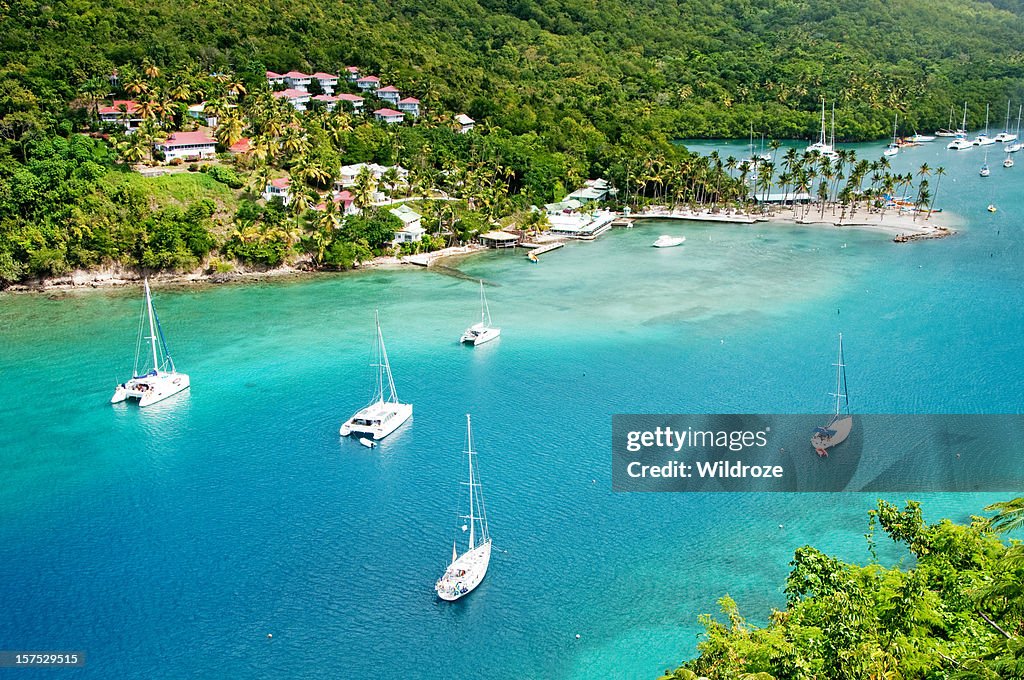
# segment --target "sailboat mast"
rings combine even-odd
[[[839,347],[836,368],[837,366],[837,384],[835,396],[836,397],[835,414],[837,418],[841,412],[842,384],[843,354],[842,349],[842,335],[840,332],[839,337]]]
[[[379,321],[379,313],[375,312],[375,317],[377,328],[377,339],[379,352],[378,371],[378,388],[381,401],[398,402],[397,393],[393,379]],[[388,400],[384,400],[384,375],[386,372],[389,394],[390,396]]]
[[[988,136],[989,130],[989,112],[990,106],[987,102],[986,107],[986,116],[985,131],[985,135]]]
[[[965,101],[964,105],[963,114],[963,118],[961,128],[962,131],[966,132],[966,124],[967,106],[967,102]]]
[[[835,140],[835,105],[834,101],[832,105],[831,120],[831,129],[830,148],[834,150]]]
[[[144,280],[144,284],[148,317],[150,332],[150,336],[153,359],[153,367],[155,371],[159,371],[160,366],[158,358],[157,347],[157,342],[153,308],[148,278]]]
[[[472,433],[471,435],[471,419],[470,414],[467,414],[467,451],[469,463],[469,489],[470,493],[469,504],[469,521],[470,527],[469,546],[469,550],[473,550],[475,546],[475,527],[474,506],[474,485],[473,462]]]
[[[1024,113],[1024,103],[1019,107],[1017,127],[1016,132],[1019,138],[1020,133],[1021,117],[1023,111]]]
[[[825,141],[825,99],[826,98],[822,97],[822,102],[821,125],[819,144],[824,145]]]

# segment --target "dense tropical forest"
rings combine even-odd
[[[399,1],[216,3],[205,0],[155,4],[133,0],[0,3],[0,284],[111,264],[152,269],[232,268],[233,263],[268,267],[302,256],[314,266],[346,267],[386,249],[395,224],[388,212],[366,202],[358,219],[314,209],[330,189],[341,163],[373,162],[409,168],[411,180],[386,192],[390,197],[453,198],[450,204],[414,203],[431,235],[423,249],[458,241],[501,222],[543,226],[528,206],[559,199],[586,178],[605,176],[635,199],[694,196],[725,203],[740,170],[717,158],[707,173],[692,171],[694,159],[670,140],[683,137],[745,137],[752,129],[773,139],[814,135],[822,97],[836,103],[839,140],[885,138],[897,110],[908,132],[945,126],[951,106],[970,101],[970,122],[979,125],[985,104],[1024,98],[1024,59],[1019,48],[1024,4],[1015,0],[810,3],[792,0],[646,2],[565,0]],[[295,113],[271,98],[265,70],[339,71],[348,64],[357,66],[423,101],[424,116],[390,128],[354,111]],[[136,170],[158,162],[151,145],[175,130],[190,129],[186,107],[206,99],[226,113],[217,129],[220,159],[160,177],[141,177]],[[146,123],[135,136],[97,121],[96,110],[116,99],[140,100]],[[289,176],[301,199],[287,210],[259,199],[263,182]],[[455,113],[466,113],[479,122],[475,132],[459,136],[450,123]],[[243,137],[253,139],[253,151],[240,156],[227,153],[230,143]],[[820,196],[823,180],[805,176],[807,190]],[[834,197],[842,190],[835,167],[828,175]],[[802,185],[790,162],[790,181],[778,184]]]
[[[871,513],[866,537],[872,557],[876,554],[876,529],[907,551],[906,565],[886,567],[874,560],[865,566],[846,563],[806,545],[796,551],[785,586],[787,607],[772,613],[766,626],[749,624],[728,595],[720,600],[722,619],[711,616],[701,617],[707,632],[698,646],[700,656],[672,672],[668,670],[662,680],[734,679],[769,680],[822,678],[860,680],[871,678],[939,678],[1004,679],[1024,677],[1024,543],[1001,540],[1001,535],[1024,527],[1024,497],[985,508],[998,514],[962,525],[945,520],[927,525],[920,505],[909,501],[903,510],[882,500]]]

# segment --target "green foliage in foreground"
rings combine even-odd
[[[910,568],[850,565],[808,546],[797,549],[786,585],[787,609],[773,612],[767,625],[761,628],[744,621],[735,602],[726,595],[720,601],[724,622],[707,615],[700,617],[707,633],[698,646],[700,655],[661,679],[691,680],[696,678],[766,680],[825,678],[848,680],[912,678],[966,678],[989,679],[1024,678],[1024,545],[1015,541],[1005,545],[993,531],[1019,525],[1024,498],[987,508],[1001,513],[991,520],[976,518],[971,525],[959,525],[946,520],[930,525],[923,521],[920,505],[912,501],[902,510],[881,500],[870,514],[869,547],[874,553],[874,533],[877,525],[894,541],[906,547],[915,560]]]

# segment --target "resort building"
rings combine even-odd
[[[266,77],[271,88],[276,86],[280,86],[285,84],[285,76],[272,71],[266,71]]]
[[[546,213],[549,215],[555,215],[574,212],[583,206],[580,201],[573,199],[569,199],[558,202],[549,204],[545,204],[544,208]]]
[[[399,111],[410,114],[414,117],[418,117],[420,112],[419,110],[420,102],[418,99],[411,97],[407,97],[397,102],[397,107]]]
[[[336,96],[337,100],[347,102],[351,107],[353,111],[358,113],[362,110],[364,102],[363,98],[357,95],[346,93],[342,93]]]
[[[206,102],[203,102],[189,106],[187,112],[189,117],[202,121],[206,126],[215,128],[219,122],[218,116],[214,115],[206,115],[205,110]],[[236,104],[229,104],[226,108],[236,108]]]
[[[135,131],[143,120],[139,112],[139,106],[137,102],[130,100],[114,100],[111,105],[98,107],[98,117],[102,123],[106,123],[119,125],[127,131]]]
[[[154,145],[155,149],[163,153],[167,162],[179,159],[186,161],[216,157],[216,141],[206,129],[189,132],[177,132],[172,134],[165,140]]]
[[[342,166],[339,173],[340,179],[334,184],[338,188],[347,188],[355,185],[356,179],[364,168],[368,170],[376,182],[389,170],[394,169],[400,184],[404,184],[408,176],[408,171],[404,168],[400,166],[384,166],[373,163],[359,163],[351,165]]]
[[[366,76],[355,79],[355,82],[358,88],[365,91],[375,91],[380,85],[380,79],[375,76]]]
[[[402,112],[387,108],[383,108],[375,111],[374,114],[377,120],[389,124],[400,123],[404,121],[405,114]]]
[[[809,202],[813,199],[810,194],[806,192],[785,191],[787,192],[768,193],[767,195],[761,194],[752,195],[753,200],[758,203],[775,204],[782,204],[805,203]]]
[[[323,94],[319,95],[311,96],[310,102],[319,102],[328,110],[334,110],[340,98],[339,97],[327,94]]]
[[[474,129],[475,121],[466,114],[458,114],[453,118],[459,127],[458,132],[464,134]]]
[[[338,191],[334,192],[332,199],[339,209],[342,215],[351,215],[358,214],[360,210],[354,203],[354,198],[350,191]],[[319,211],[325,210],[326,202],[323,202],[314,207]]]
[[[401,97],[400,92],[395,86],[387,86],[378,89],[376,92],[377,97],[392,104],[397,104]]]
[[[338,76],[321,72],[319,72],[312,75],[311,78],[317,80],[324,94],[330,95],[334,93],[338,83]]]
[[[296,110],[301,112],[306,110],[306,106],[310,100],[311,96],[307,91],[289,88],[284,90],[272,93],[274,98],[287,100]]]
[[[422,216],[406,205],[399,205],[398,207],[392,208],[389,212],[399,218],[403,223],[403,228],[395,232],[394,244],[416,242],[420,241],[425,231],[421,224]]]
[[[355,66],[346,66],[344,69],[346,73],[346,77],[349,82],[355,82],[359,77],[359,68]]]
[[[552,235],[584,240],[592,240],[609,229],[616,216],[612,211],[597,211],[593,213],[578,213],[549,215],[548,219],[550,226],[549,233]]]
[[[262,196],[265,200],[269,202],[276,198],[281,199],[283,205],[287,206],[290,202],[289,185],[290,187],[290,178],[285,177],[271,180],[266,186]]]
[[[519,236],[514,234],[503,231],[492,231],[479,235],[478,239],[481,244],[489,248],[506,248],[515,247],[519,241]]]
[[[604,200],[611,194],[615,192],[610,183],[601,178],[586,181],[584,186],[568,195],[563,200],[575,199],[584,204],[592,202],[596,202]]]
[[[312,76],[296,71],[291,71],[284,74],[285,82],[288,88],[306,92],[311,82]]]

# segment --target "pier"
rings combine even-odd
[[[561,248],[565,245],[565,241],[555,241],[542,244],[520,244],[523,248],[531,248],[527,254],[528,259],[535,260],[540,255]]]

